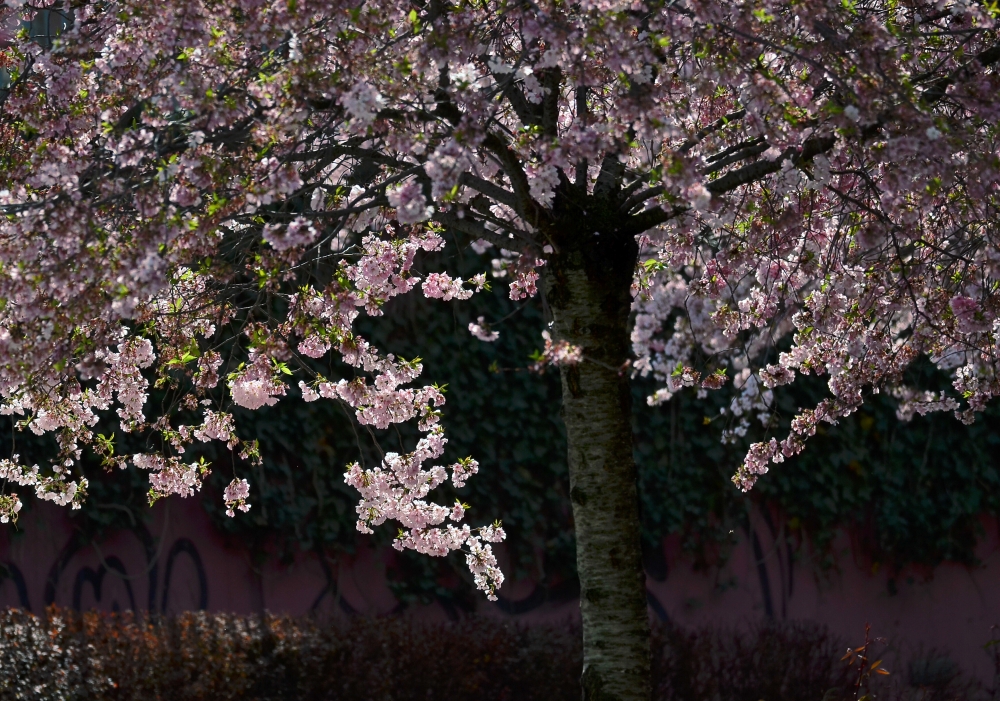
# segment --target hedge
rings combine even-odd
[[[318,620],[267,615],[246,617],[190,611],[175,617],[148,617],[132,614],[78,613],[51,608],[43,618],[16,609],[0,613],[0,698],[15,701],[347,701],[509,700],[576,701],[581,695],[577,680],[581,662],[578,630],[569,625],[528,627],[497,619],[469,617],[456,622],[438,623],[403,617]],[[654,699],[661,701],[834,701],[856,697],[852,684],[855,674],[841,659],[845,645],[818,625],[803,623],[765,623],[742,630],[712,628],[697,630],[656,627],[653,638]],[[921,688],[907,688],[903,674],[894,691],[888,687],[877,698],[920,698],[924,701],[971,698],[972,686],[959,678],[954,664],[934,656],[910,665],[909,680]]]

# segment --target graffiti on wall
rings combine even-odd
[[[245,547],[218,534],[195,500],[167,500],[154,508],[150,522],[111,534],[98,543],[82,541],[65,509],[40,504],[13,530],[0,531],[0,605],[21,607],[39,614],[47,605],[108,611],[141,610],[167,614],[187,610],[308,614],[390,614],[402,608],[389,587],[386,572],[388,553],[362,547],[355,554],[333,562],[306,553],[289,565],[257,562]],[[839,557],[836,567],[822,572],[810,563],[808,546],[787,532],[779,515],[753,511],[727,557],[712,568],[698,570],[682,554],[679,539],[666,538],[660,549],[645,554],[650,617],[680,625],[738,624],[763,619],[819,621],[847,640],[855,640],[869,621],[880,636],[905,642],[912,647],[950,649],[955,659],[979,660],[993,624],[1000,622],[1000,530],[995,522],[984,522],[986,536],[979,545],[980,567],[942,564],[930,576],[879,571],[858,554],[862,551],[847,533],[833,547]],[[482,613],[528,621],[558,621],[578,616],[578,604],[567,591],[552,591],[531,580],[506,582],[500,602],[482,605]],[[444,619],[461,614],[443,602],[427,613]]]
[[[20,563],[7,559],[0,561],[0,586],[10,589],[2,602],[31,611],[38,611],[52,604],[67,605],[78,610],[93,608],[112,611],[145,610],[156,612],[191,609],[203,610],[208,608],[209,583],[201,555],[195,542],[186,537],[175,538],[163,554],[147,529],[138,525],[132,532],[146,556],[140,568],[130,571],[119,555],[102,553],[99,544],[83,544],[74,534],[70,536],[50,565],[41,592],[30,591],[22,566],[38,565],[36,562]],[[184,564],[194,576],[186,579],[187,592],[180,608],[171,597],[176,571]],[[89,546],[98,561],[95,566],[81,562],[77,556]],[[143,580],[146,598],[137,596],[136,580]],[[69,600],[58,598],[56,593],[68,587]]]

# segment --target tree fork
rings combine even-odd
[[[582,681],[584,701],[648,701],[651,692],[649,626],[644,573],[641,562],[637,484],[632,441],[630,388],[627,376],[622,370],[629,356],[628,322],[631,304],[630,288],[638,252],[633,237],[593,234],[580,241],[566,236],[567,245],[547,265],[547,294],[553,312],[553,338],[582,348],[585,360],[579,364],[561,367],[564,424],[567,432],[570,487],[577,547],[577,563],[580,582],[584,661]]]

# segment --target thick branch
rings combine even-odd
[[[531,197],[529,184],[521,164],[521,160],[517,154],[512,151],[502,138],[493,133],[489,133],[483,141],[484,146],[496,156],[511,183],[515,200],[515,210],[523,218],[537,228],[543,222],[548,222],[549,216],[545,210]]]
[[[737,169],[707,184],[706,188],[714,195],[724,194],[744,185],[752,183],[780,170],[783,161],[790,158],[794,164],[807,162],[816,156],[832,148],[836,142],[836,138],[831,136],[809,138],[803,145],[802,149],[799,153],[793,148],[786,149],[780,156],[772,161],[768,160],[760,160]]]
[[[690,150],[706,137],[722,128],[732,122],[740,120],[746,115],[746,109],[737,110],[722,117],[698,131],[695,137],[683,143],[678,150],[681,153],[685,153]]]
[[[546,70],[542,77],[542,84],[546,91],[542,101],[542,110],[541,125],[543,132],[548,136],[556,138],[560,103],[560,87],[562,79],[562,71],[557,67]]]
[[[629,218],[621,229],[622,236],[635,236],[651,229],[689,210],[686,206],[675,205],[671,208],[657,207],[645,210]]]
[[[770,146],[762,138],[755,140],[751,140],[750,145],[746,145],[725,157],[720,154],[717,161],[713,162],[709,168],[705,169],[704,174],[708,175],[719,171],[731,164],[759,155],[767,151]]]
[[[649,199],[661,195],[667,190],[662,186],[655,186],[644,189],[627,198],[619,208],[622,213],[629,213],[633,209]]]
[[[507,205],[516,210],[516,198],[514,194],[495,184],[466,172],[460,176],[459,183],[463,185],[471,188],[496,201]]]
[[[715,163],[738,151],[756,146],[764,142],[764,137],[760,136],[755,138],[745,140],[741,142],[709,156],[705,159],[707,163]]]
[[[602,198],[609,198],[615,195],[621,187],[621,180],[625,171],[625,166],[619,159],[617,154],[609,154],[602,160],[601,169],[596,181],[593,192],[595,197]]]
[[[349,156],[369,159],[378,164],[398,169],[408,168],[413,165],[386,155],[382,152],[375,150],[346,145],[337,145],[309,151],[292,153],[282,158],[282,162],[303,162],[317,160],[325,158],[335,158],[339,156]]]
[[[959,75],[970,74],[972,65],[977,62],[984,67],[989,67],[1000,61],[1000,44],[996,44],[976,55],[973,60],[953,72],[949,75],[932,82],[920,99],[927,104],[934,104],[944,98],[947,93],[947,88],[954,83]]]
[[[509,237],[486,228],[483,223],[471,218],[467,214],[460,218],[457,214],[450,212],[439,212],[434,215],[434,220],[445,226],[469,235],[475,239],[483,239],[500,248],[511,247],[511,241]],[[516,236],[529,244],[537,247],[537,242],[522,231],[512,232]]]

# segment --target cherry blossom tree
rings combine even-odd
[[[0,251],[0,394],[20,427],[57,437],[59,459],[45,467],[23,465],[16,455],[0,463],[4,479],[55,503],[78,506],[87,489],[77,467],[83,450],[97,451],[107,466],[148,470],[151,499],[197,491],[210,465],[183,457],[197,442],[222,441],[246,460],[258,459],[253,436],[238,436],[230,409],[271,406],[291,391],[306,401],[341,401],[373,430],[413,421],[423,435],[408,454],[386,453],[381,465],[348,465],[345,480],[359,490],[358,529],[367,532],[389,520],[400,527],[395,546],[437,556],[463,550],[476,585],[493,598],[503,579],[490,545],[505,538],[501,525],[464,526],[465,506],[437,504],[431,493],[448,479],[458,488],[480,468],[474,456],[443,466],[442,389],[415,385],[422,366],[372,347],[354,328],[360,314],[376,317],[399,294],[422,294],[430,304],[463,300],[490,284],[506,284],[514,301],[537,297],[550,320],[536,367],[557,367],[562,381],[583,621],[585,699],[646,699],[650,694],[648,624],[631,435],[630,376],[653,373],[663,385],[648,401],[660,404],[683,388],[733,390],[723,441],[763,431],[733,478],[740,489],[800,450],[819,425],[855,412],[869,392],[890,391],[900,397],[900,417],[946,409],[968,422],[1000,388],[996,371],[1000,267],[996,242],[999,165],[996,3],[973,0],[576,0],[460,1],[218,0],[71,0],[69,27],[51,47],[22,31],[4,55],[11,79],[3,92]],[[829,377],[830,397],[783,423],[773,410],[774,389],[810,372]],[[483,273],[468,281],[422,267],[423,252],[466,246],[483,257]],[[93,425],[114,409],[123,431],[148,436],[148,452],[121,455]],[[909,388],[903,371],[924,356],[952,375],[951,387]],[[251,508],[249,481],[237,473],[224,495],[227,514]],[[28,22],[44,4],[8,0],[6,9]],[[17,517],[21,490],[0,497],[3,520]],[[483,317],[468,332],[489,343],[499,330]],[[151,382],[168,397],[156,411],[146,408]]]

